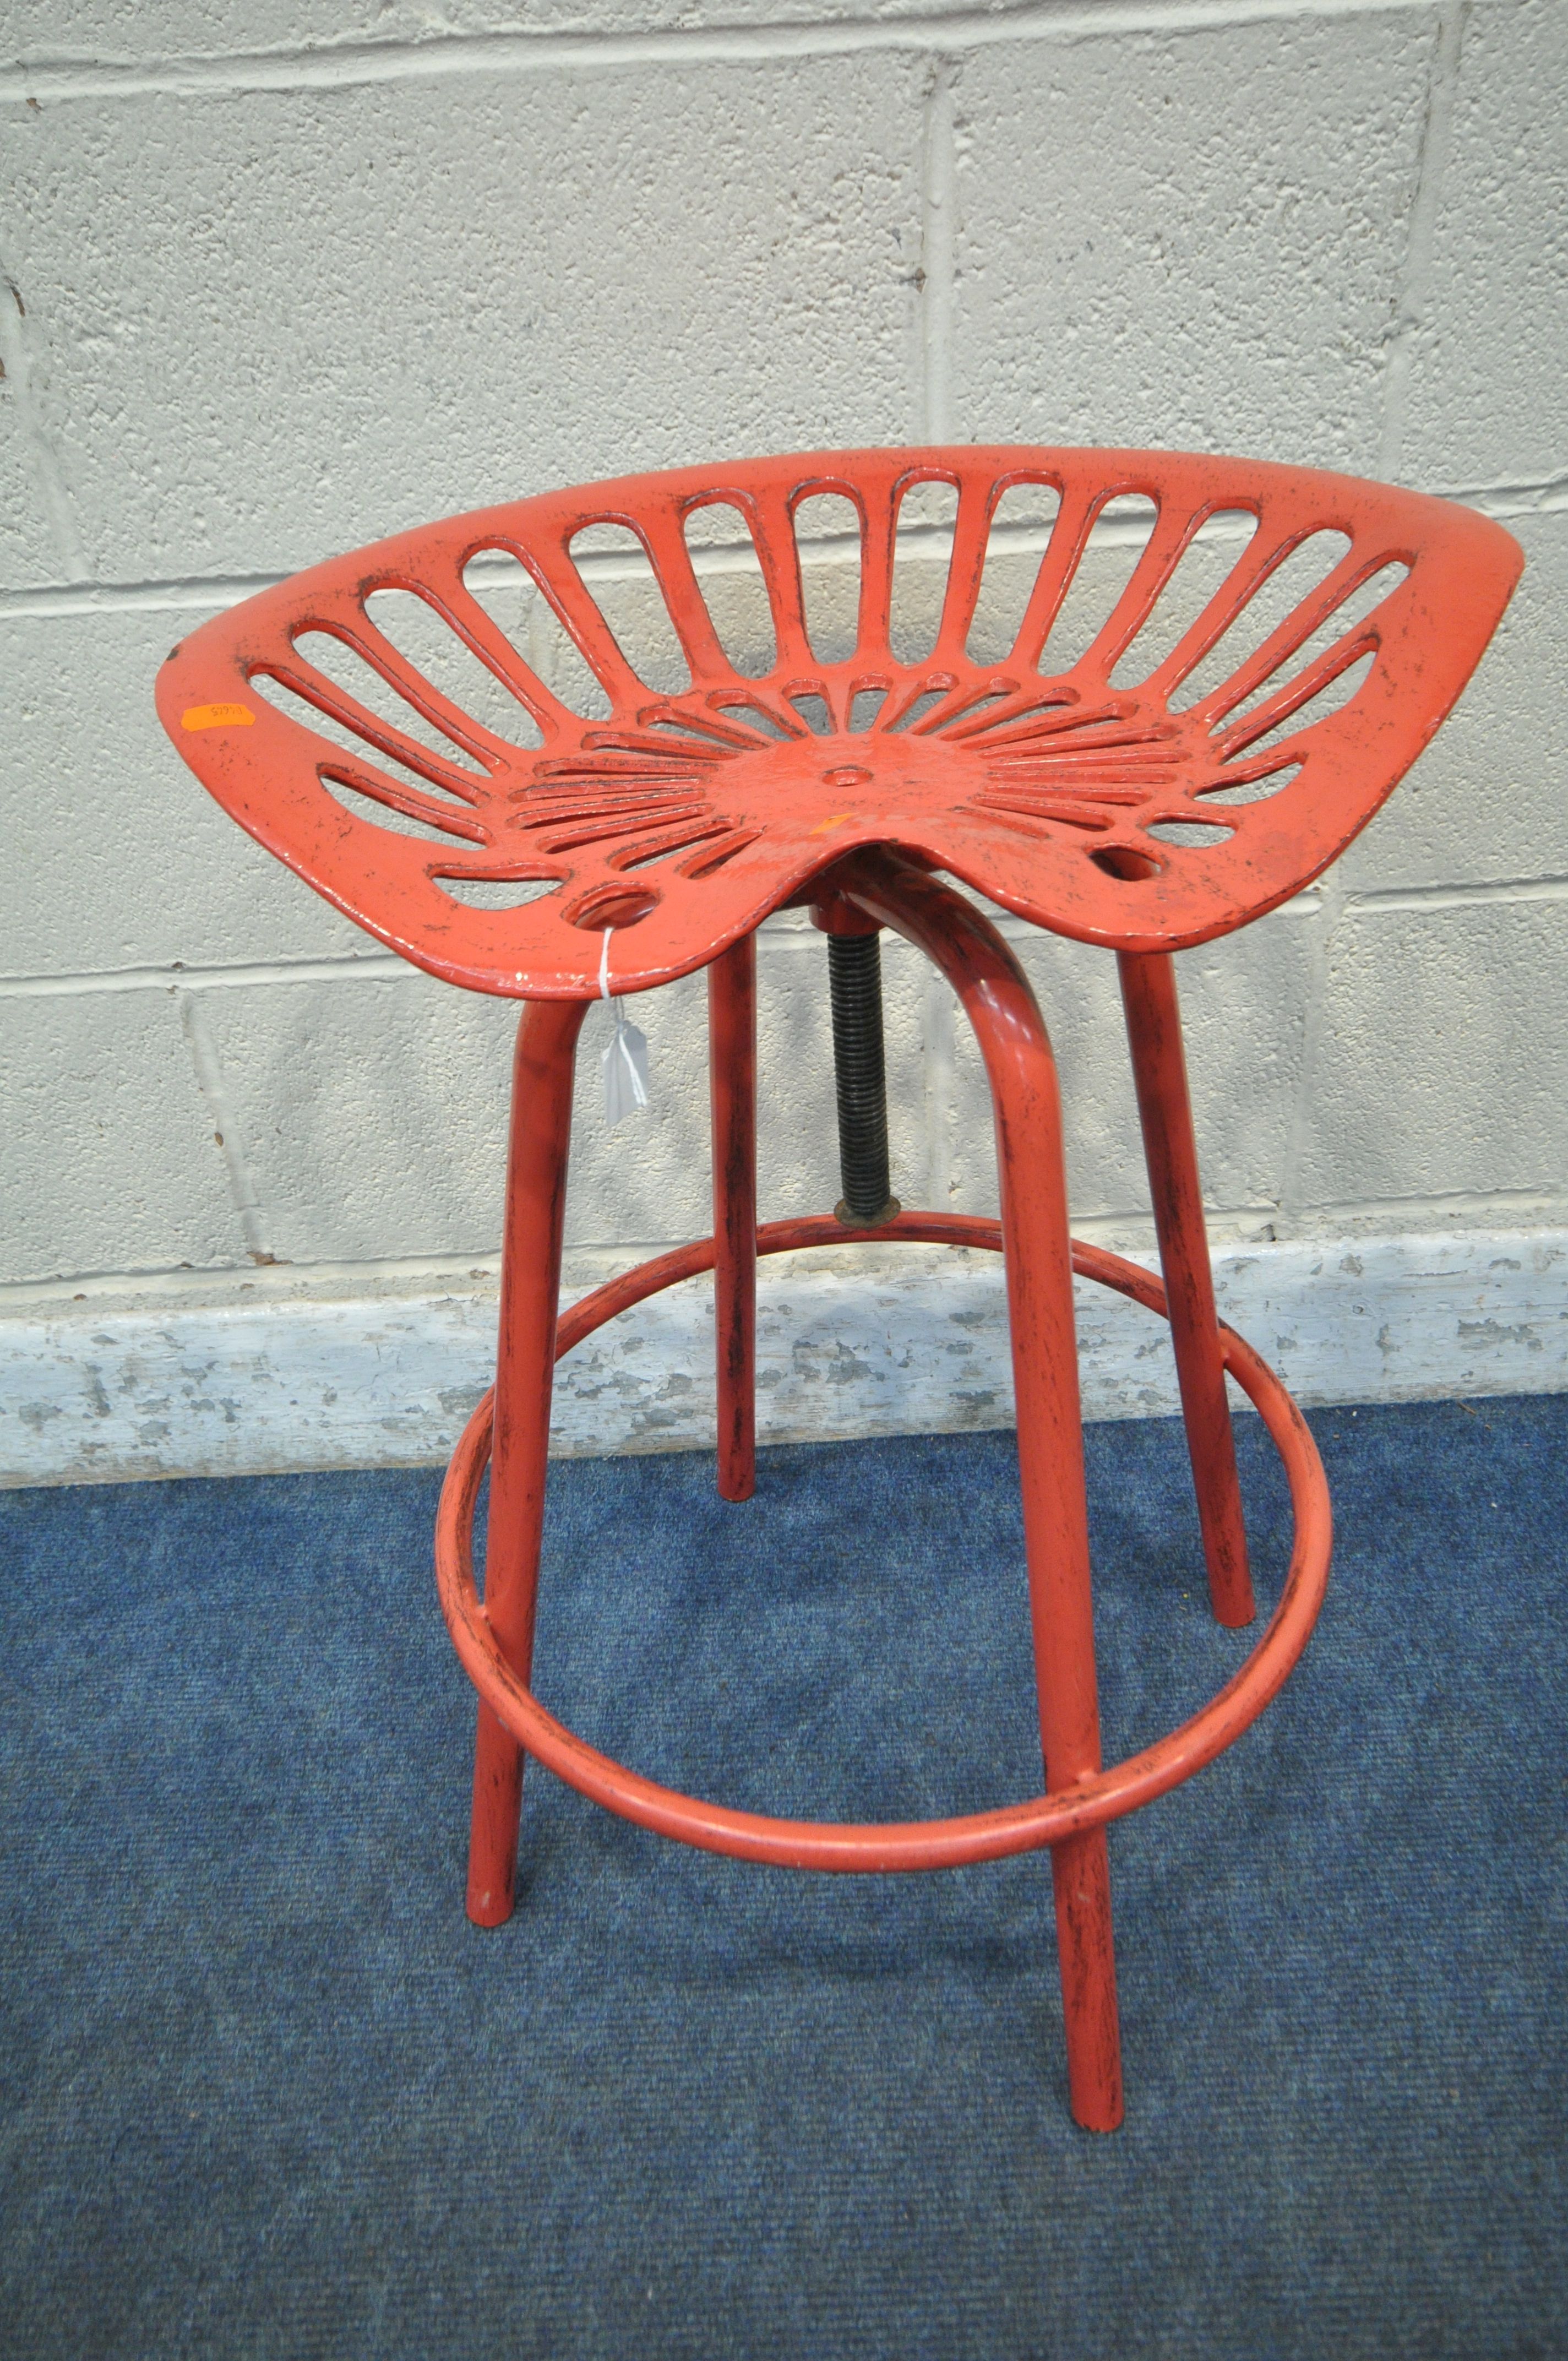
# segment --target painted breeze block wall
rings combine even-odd
[[[150,692],[165,652],[202,617],[322,557],[448,512],[630,469],[838,444],[1020,439],[1232,450],[1417,484],[1500,517],[1526,548],[1525,581],[1476,679],[1440,740],[1336,870],[1271,918],[1179,962],[1223,1305],[1309,1400],[1568,1384],[1568,735],[1563,590],[1568,584],[1568,13],[1552,1],[1109,0],[1008,6],[539,5],[302,0],[56,0],[13,9],[0,70],[0,1474],[8,1481],[443,1457],[484,1380],[493,1327],[511,1008],[435,984],[360,937],[208,803],[160,734]],[[762,1309],[765,1435],[1003,1422],[1010,1411],[998,1274],[952,1257],[859,1250],[769,1273]],[[704,994],[694,979],[638,1004],[653,1054],[653,1106],[609,1133],[598,1096],[602,1018],[585,1032],[568,1236],[574,1288],[708,1225]],[[1058,1042],[1080,1233],[1137,1252],[1151,1234],[1112,959],[1008,921]],[[945,985],[892,940],[884,948],[895,1188],[905,1202],[987,1210],[995,1180],[980,1067]],[[790,915],[762,943],[763,1214],[827,1209],[838,1196],[824,945]],[[580,1451],[701,1443],[712,1424],[707,1301],[693,1288],[604,1333],[562,1372],[558,1444]],[[1171,1406],[1164,1337],[1085,1303],[1085,1394],[1100,1415]],[[662,616],[636,566],[610,546],[588,558],[596,595],[656,686]],[[938,497],[900,521],[907,630],[935,629],[948,545]],[[813,631],[854,611],[854,543],[827,513],[801,533]],[[716,527],[702,577],[727,642],[764,631],[746,553]],[[1127,577],[1145,523],[1125,512],[1098,534],[1074,593],[1087,631]],[[1051,522],[1023,504],[998,530],[985,595],[1021,604]],[[485,595],[543,670],[572,661],[499,568]]]

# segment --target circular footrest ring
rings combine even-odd
[[[1023,1803],[948,1820],[879,1824],[818,1823],[770,1817],[700,1801],[651,1782],[588,1746],[546,1711],[501,1655],[474,1582],[471,1541],[475,1503],[491,1445],[491,1393],[482,1399],[460,1439],[443,1488],[436,1528],[436,1573],[442,1608],[459,1657],[483,1699],[526,1752],[600,1806],[657,1832],[717,1852],[796,1868],[849,1872],[915,1871],[961,1865],[1046,1847],[1124,1815],[1171,1789],[1211,1762],[1247,1728],[1282,1686],[1311,1633],[1326,1588],[1332,1544],[1332,1516],[1326,1477],[1307,1422],[1277,1376],[1239,1334],[1221,1325],[1224,1365],[1256,1407],[1281,1456],[1291,1494],[1296,1540],[1278,1606],[1247,1660],[1208,1704],[1175,1730],[1131,1758]],[[762,1225],[757,1235],[760,1257],[837,1244],[894,1239],[1001,1250],[1001,1224],[978,1218],[905,1213],[876,1230],[847,1232],[830,1216]],[[715,1263],[710,1237],[659,1257],[580,1299],[558,1322],[557,1358],[617,1313]],[[1165,1290],[1157,1277],[1123,1258],[1074,1241],[1073,1269],[1168,1317]]]

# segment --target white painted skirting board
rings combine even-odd
[[[17,1484],[426,1463],[444,1461],[489,1374],[496,1320],[493,1290],[58,1310],[0,1318],[0,1483]],[[1568,1389],[1568,1232],[1532,1231],[1275,1244],[1220,1249],[1214,1262],[1223,1315],[1257,1345],[1304,1404]],[[1012,1422],[1000,1259],[917,1248],[870,1273],[797,1262],[763,1268],[759,1308],[760,1432],[771,1441],[990,1427]],[[708,1282],[698,1280],[643,1304],[586,1341],[557,1371],[554,1446],[565,1455],[700,1447],[713,1441],[712,1313]],[[1098,1419],[1170,1412],[1176,1402],[1165,1326],[1098,1289],[1080,1288],[1080,1356],[1086,1415]]]

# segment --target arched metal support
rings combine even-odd
[[[964,1005],[984,1058],[993,1104],[1037,1695],[1047,1783],[1059,1789],[1101,1769],[1091,1592],[1065,1164],[1058,1081],[1048,1034],[1024,971],[996,928],[949,887],[894,855],[881,851],[852,856],[839,872],[841,890],[869,915],[904,934],[940,969]],[[1094,1829],[1053,1847],[1052,1860],[1072,2110],[1080,2125],[1105,2131],[1122,2121],[1123,2101],[1108,1858],[1103,1829]]]
[[[951,890],[909,862],[883,851],[853,855],[833,873],[834,893],[872,923],[897,928],[943,970],[972,1020],[992,1088],[1002,1199],[1001,1223],[948,1214],[895,1215],[871,1235],[1004,1250],[1013,1344],[1026,1554],[1047,1792],[1031,1802],[950,1821],[869,1827],[781,1821],[713,1806],[659,1786],[585,1745],[540,1708],[529,1686],[553,1360],[609,1318],[680,1279],[729,1263],[733,1301],[755,1256],[847,1241],[845,1227],[824,1217],[722,1234],[656,1258],[555,1316],[575,1044],[584,1004],[533,1004],[519,1027],[497,1388],[466,1429],[444,1488],[435,1554],[443,1607],[460,1657],[481,1693],[469,1889],[470,1916],[494,1926],[512,1908],[522,1747],[605,1806],[679,1839],[753,1860],[818,1869],[891,1871],[956,1865],[1043,1846],[1051,1848],[1072,2114],[1085,2127],[1109,2131],[1122,2119],[1122,2092],[1105,1825],[1190,1776],[1230,1743],[1277,1692],[1310,1633],[1326,1584],[1332,1534],[1327,1489],[1308,1428],[1275,1378],[1229,1330],[1213,1331],[1217,1357],[1253,1397],[1285,1458],[1298,1524],[1292,1566],[1277,1611],[1246,1664],[1192,1721],[1108,1771],[1101,1762],[1071,1283],[1073,1267],[1175,1319],[1175,1297],[1137,1267],[1069,1242],[1057,1080],[1047,1036],[1025,977],[996,929]],[[486,1598],[474,1586],[469,1537],[478,1486],[494,1448]],[[716,1042],[746,1019],[748,977],[731,969],[716,987]],[[751,1072],[743,1060],[745,1087],[715,1130],[732,1143],[744,1136]],[[718,1201],[736,1213],[747,1202],[743,1180]]]

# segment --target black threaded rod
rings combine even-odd
[[[900,1209],[891,1194],[888,1143],[879,935],[830,934],[828,939],[838,1120],[843,1198],[835,1212],[847,1226],[873,1226],[891,1218]]]

